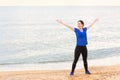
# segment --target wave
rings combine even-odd
[[[4,60],[0,60],[0,65],[16,64],[34,64],[49,63],[62,62],[66,62],[73,61],[73,53],[67,52],[62,51],[57,53],[52,53],[51,55],[51,52],[46,52],[46,54],[42,55],[44,54],[40,55],[42,54],[37,54],[41,51],[36,51],[34,54],[34,50],[32,54],[31,52],[31,55],[27,53],[28,54],[23,53],[19,53],[19,54],[13,56],[11,55],[12,58],[8,57],[5,58],[4,56]],[[88,58],[88,59],[92,60],[97,59],[107,58],[109,57],[120,56],[120,47],[116,47],[112,48],[102,49],[93,50],[89,51]],[[81,61],[81,58],[80,59]]]
[[[66,69],[70,70],[72,65],[72,61],[68,61],[70,62],[59,62],[51,63],[37,64],[38,63],[34,64],[21,64],[7,65],[0,65],[0,71],[14,71],[29,70],[59,70],[57,69],[61,70]],[[115,56],[117,57],[112,57],[100,59],[88,60],[89,67],[92,66],[105,66],[116,65],[120,65],[120,56]],[[81,60],[78,64],[77,62],[76,70],[77,69],[83,68],[83,65]]]

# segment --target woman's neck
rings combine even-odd
[[[79,28],[80,31],[83,32],[83,28]]]

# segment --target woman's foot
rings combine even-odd
[[[89,70],[88,70],[84,73],[87,74],[91,74]]]
[[[70,76],[73,76],[74,74],[74,72],[72,72],[71,71]]]

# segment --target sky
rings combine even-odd
[[[120,0],[0,0],[0,6],[120,6]]]

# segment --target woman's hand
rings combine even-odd
[[[59,19],[55,20],[59,23],[62,23],[62,20]]]
[[[98,19],[97,17],[94,21],[96,22],[100,20]]]

